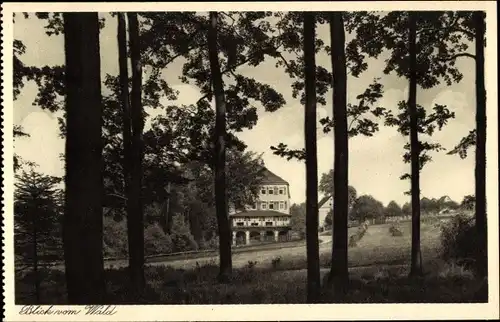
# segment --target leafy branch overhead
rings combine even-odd
[[[431,137],[436,130],[441,130],[446,123],[455,117],[455,113],[451,111],[444,105],[436,104],[433,108],[433,112],[428,115],[425,108],[417,104],[417,130],[419,134],[424,134]],[[406,101],[400,101],[398,105],[399,113],[400,114],[394,115],[390,112],[385,113],[385,126],[395,126],[403,136],[409,136],[410,132],[410,114]],[[440,143],[432,143],[419,140],[418,153],[419,151],[419,169],[422,170],[425,164],[433,160],[429,153],[442,151],[446,149]],[[403,156],[403,160],[406,164],[411,162],[411,147],[410,143],[405,143],[404,148],[405,152]],[[411,175],[409,173],[405,173],[400,177],[402,180],[411,179]]]
[[[379,83],[379,79],[375,79],[364,92],[356,96],[357,104],[347,104],[348,128],[348,133],[349,137],[354,137],[360,135],[371,136],[379,130],[379,126],[377,120],[385,115],[386,111],[385,107],[376,106],[376,104],[383,95],[383,85]],[[293,150],[283,143],[279,143],[278,146],[271,146],[271,149],[275,155],[284,157],[288,160],[294,159],[305,160],[305,149]],[[318,120],[323,127],[323,133],[327,134],[332,131],[334,124],[333,120],[329,116]]]
[[[467,156],[468,149],[475,146],[476,144],[476,130],[471,130],[468,135],[461,139],[461,141],[451,150],[446,154],[451,155],[459,154],[460,158],[465,159]]]

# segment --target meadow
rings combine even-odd
[[[356,246],[349,248],[350,284],[350,293],[341,300],[348,303],[446,303],[487,301],[487,281],[477,281],[472,273],[457,265],[440,260],[440,230],[439,223],[422,224],[421,235],[422,253],[425,273],[422,278],[408,279],[411,242],[411,223],[402,223],[400,228],[402,232],[402,236],[394,236],[389,232],[390,224],[370,226]],[[233,254],[234,276],[230,283],[221,284],[216,281],[218,270],[216,256],[183,260],[175,260],[151,263],[146,266],[147,287],[140,303],[159,304],[248,304],[271,303],[306,303],[306,260],[304,244],[294,247],[258,250]],[[61,304],[66,302],[63,270],[46,269],[42,272],[41,303],[46,304]],[[106,301],[113,304],[137,303],[127,298],[127,275],[126,268],[113,266],[106,269],[109,297]],[[34,304],[29,274],[17,277],[16,290],[16,304]],[[331,242],[323,235],[324,240],[320,246],[320,260],[322,280],[326,277],[329,270],[331,254]],[[326,303],[335,303],[339,301],[328,287],[323,288],[322,301]],[[351,228],[350,235],[354,234],[355,230]]]

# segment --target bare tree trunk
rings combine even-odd
[[[118,28],[117,35],[119,54],[119,69],[120,93],[120,97],[122,109],[122,123],[123,145],[124,152],[123,157],[123,167],[124,187],[126,199],[126,205],[127,213],[129,213],[131,204],[130,193],[130,174],[132,157],[131,154],[131,122],[129,90],[129,82],[127,58],[127,44],[125,13],[118,13]]]
[[[38,269],[38,238],[37,219],[37,215],[33,216],[33,269],[35,289],[36,303],[36,304],[40,304],[40,281]]]
[[[171,234],[172,221],[172,217],[170,213],[170,206],[172,189],[171,188],[171,182],[169,182],[168,181],[166,190],[167,194],[167,199],[165,205],[165,212],[164,216],[165,224],[165,233]]]
[[[474,21],[476,37],[475,45],[476,53],[476,57],[475,61],[476,65],[476,129],[477,133],[476,148],[475,181],[475,194],[476,200],[475,211],[476,225],[479,241],[479,249],[477,261],[477,272],[482,277],[488,276],[487,257],[487,227],[486,204],[486,122],[486,96],[484,66],[484,49],[485,43],[484,39],[485,29],[485,12],[478,11],[474,13]]]
[[[411,259],[411,267],[410,276],[418,276],[422,274],[422,262],[420,244],[420,199],[419,176],[420,169],[419,165],[420,145],[418,138],[418,121],[416,97],[417,93],[417,67],[416,28],[416,12],[409,12],[409,51],[410,61],[409,96],[408,105],[410,112],[410,131],[411,153],[411,186],[412,220],[412,236]]]
[[[98,304],[104,302],[105,292],[103,253],[103,200],[102,117],[99,36],[98,13],[63,13],[66,66],[66,124],[67,128],[65,152],[66,165],[65,188],[65,209],[63,229],[64,250],[68,299],[69,304]]]
[[[143,157],[143,131],[144,125],[142,101],[142,70],[140,52],[139,28],[138,23],[137,13],[129,12],[127,15],[129,23],[130,50],[131,54],[132,74],[131,106],[132,150],[131,184],[129,197],[130,205],[128,213],[129,251],[129,266],[132,285],[134,291],[138,294],[142,291],[145,283],[144,276],[144,217],[142,199],[142,187],[143,171],[142,167]]]
[[[329,282],[334,284],[335,290],[335,294],[342,295],[347,291],[348,279],[348,207],[349,203],[348,176],[348,136],[346,95],[347,87],[347,79],[345,49],[345,34],[342,13],[336,12],[330,14],[330,25],[331,45],[332,51],[331,58],[333,74],[333,86],[334,90],[333,101],[334,139],[334,198],[333,225],[332,230],[333,236],[331,270],[329,277]]]
[[[223,82],[218,58],[217,37],[217,32],[218,16],[217,12],[210,12],[210,25],[208,31],[208,47],[212,81],[215,98],[216,111],[215,132],[215,190],[216,208],[219,236],[220,270],[219,281],[227,281],[232,274],[231,239],[231,233],[228,215],[228,211],[226,193],[226,148],[225,144],[226,130],[226,104],[223,86]]]
[[[304,51],[305,73],[305,93],[306,97],[305,116],[305,136],[306,168],[306,230],[307,252],[307,303],[315,303],[319,301],[320,293],[319,243],[318,238],[318,189],[316,127],[316,74],[315,51],[315,14],[307,11],[304,15]]]

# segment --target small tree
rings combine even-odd
[[[473,195],[465,195],[460,205],[461,208],[467,210],[473,210],[475,207],[475,196]]]
[[[291,221],[291,227],[292,231],[298,233],[301,239],[305,238],[306,233],[306,229],[305,220],[306,216],[305,203],[300,203],[302,204],[294,204],[290,207]]]
[[[21,174],[15,176],[14,209],[15,237],[15,245],[16,259],[20,259],[16,264],[17,269],[21,265],[31,266],[34,278],[34,283],[36,298],[36,302],[40,303],[40,279],[38,275],[40,264],[40,259],[45,255],[51,255],[51,250],[60,249],[60,222],[62,210],[62,205],[61,192],[56,187],[61,180],[60,178],[44,175],[31,168],[29,171],[22,171]]]

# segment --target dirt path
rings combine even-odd
[[[266,250],[257,250],[249,252],[239,253],[233,254],[232,259],[233,263],[233,267],[238,268],[243,267],[251,261],[253,262],[257,262],[257,266],[266,266],[271,264],[272,260],[278,256],[282,258],[297,257],[302,257],[306,255],[306,249],[305,245],[300,245],[300,246]],[[177,268],[188,269],[194,267],[197,263],[200,265],[208,264],[212,263],[217,264],[219,260],[219,256],[207,256],[204,257],[189,259],[170,260],[158,262],[147,263],[147,265],[156,266],[161,266],[165,265]],[[320,253],[326,251],[330,251],[332,238],[331,236],[320,236]],[[128,262],[124,261],[109,263],[105,264],[106,268],[111,267],[117,268],[126,266]]]

